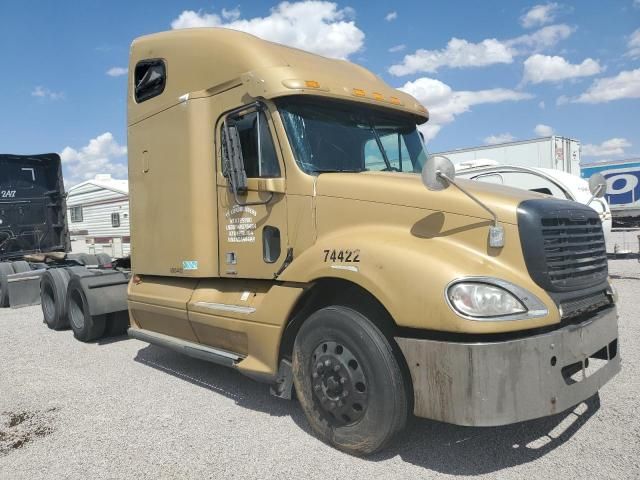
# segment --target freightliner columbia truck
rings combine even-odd
[[[596,211],[584,205],[498,185],[456,179],[452,165],[441,157],[428,157],[416,126],[428,121],[428,111],[410,95],[394,89],[362,67],[340,60],[328,59],[231,30],[201,28],[143,36],[132,43],[129,66],[128,133],[132,252],[132,270],[128,290],[129,336],[232,368],[271,385],[272,394],[284,398],[297,397],[315,434],[330,445],[360,456],[381,450],[404,427],[411,415],[467,426],[497,426],[560,413],[593,395],[620,370],[615,292],[609,282],[602,227]],[[70,318],[84,311],[86,338],[94,338],[92,297],[101,289],[85,289],[87,300],[68,302]],[[100,332],[104,327],[104,309],[97,309]]]

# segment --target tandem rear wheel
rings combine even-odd
[[[101,337],[105,334],[107,324],[106,319],[106,315],[91,315],[89,309],[87,298],[77,278],[74,278],[69,282],[66,299],[66,308],[68,313],[69,323],[76,339],[85,342],[89,342],[97,339]]]
[[[295,340],[293,352],[293,375],[296,392],[306,416],[315,434],[325,442],[348,453],[356,455],[367,455],[383,449],[405,425],[410,412],[409,388],[391,342],[374,323],[362,314],[350,308],[341,306],[331,306],[316,311],[303,324]]]

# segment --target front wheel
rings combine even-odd
[[[355,455],[367,455],[380,450],[391,441],[395,434],[404,428],[409,414],[409,397],[400,364],[387,337],[365,316],[350,308],[339,306],[330,306],[313,313],[302,326],[295,340],[293,355],[293,370],[296,392],[306,416],[315,434],[323,440],[339,449]]]

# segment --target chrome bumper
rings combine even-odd
[[[617,310],[613,307],[580,324],[567,326],[548,333],[514,340],[483,343],[460,343],[407,338],[395,338],[404,355],[412,377],[414,392],[414,413],[418,416],[465,426],[493,426],[509,424],[559,413],[591,397],[621,369],[618,341]]]

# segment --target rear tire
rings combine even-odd
[[[13,268],[15,273],[22,273],[26,272],[31,271],[31,268],[28,262],[24,261],[17,261],[13,262]]]
[[[112,262],[112,258],[110,255],[103,253],[99,253],[95,255],[98,261],[98,265],[102,266],[106,265],[110,265]]]
[[[303,324],[294,342],[293,357],[293,371],[296,393],[313,431],[319,438],[341,450],[356,455],[369,455],[384,448],[405,425],[409,414],[409,396],[400,363],[395,355],[391,342],[372,322],[359,312],[343,306],[330,306],[313,313]]]
[[[43,312],[44,320],[48,327],[54,330],[61,330],[69,327],[69,323],[67,307],[66,303],[67,289],[69,282],[69,273],[64,269],[60,268],[56,269],[54,268],[46,271],[43,275],[41,281],[41,304]]]
[[[12,264],[8,262],[0,262],[0,308],[9,306],[9,300],[8,285],[7,276],[15,273]]]
[[[97,256],[94,254],[81,253],[79,256],[79,259],[84,266],[97,266],[100,264]]]
[[[106,326],[106,315],[101,315],[91,316],[87,300],[83,290],[77,278],[73,278],[69,283],[66,299],[66,305],[68,313],[69,323],[76,339],[85,342],[89,342],[98,339],[104,335]]]

